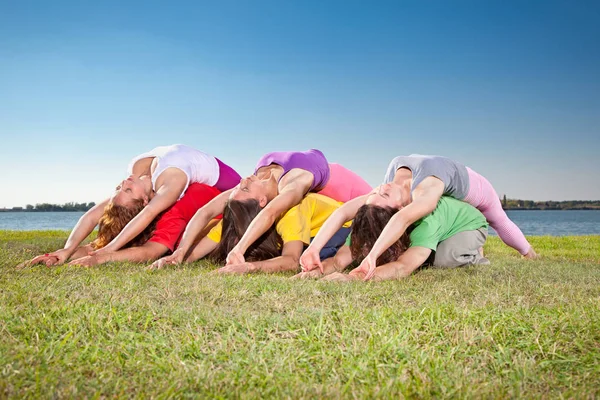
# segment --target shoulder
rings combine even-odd
[[[303,194],[307,192],[314,179],[314,177],[312,173],[306,170],[299,168],[293,168],[287,173],[282,177],[279,183],[279,191],[281,192],[285,190],[303,190]]]

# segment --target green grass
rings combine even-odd
[[[203,262],[149,273],[140,265],[123,263],[91,268],[70,267],[14,269],[16,264],[34,255],[59,248],[67,237],[65,232],[0,232],[0,397],[144,397],[366,398],[437,397],[482,398],[595,398],[600,396],[600,236],[554,238],[537,236],[530,241],[544,258],[537,261],[524,261],[493,237],[485,247],[492,265],[449,270],[426,269],[400,282],[342,284],[314,281],[292,281],[286,275],[218,276],[210,272],[214,267]]]

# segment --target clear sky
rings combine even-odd
[[[446,155],[464,163],[488,178],[502,196],[538,200],[600,199],[600,3],[596,1],[400,1],[309,0],[237,1],[52,1],[2,0],[0,8],[0,208],[27,204],[102,201],[125,175],[127,163],[135,155],[162,144],[185,143],[219,157],[247,176],[260,156],[268,151],[319,148],[331,159],[353,169],[374,185],[379,183],[391,158],[413,153]]]

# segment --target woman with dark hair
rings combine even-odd
[[[148,152],[137,156],[130,163],[128,169],[129,176],[118,185],[111,197],[96,205],[82,216],[71,233],[63,249],[32,259],[30,263],[44,263],[49,266],[63,263],[70,258],[82,256],[79,245],[99,223],[98,236],[91,246],[97,255],[116,251],[122,248],[141,234],[160,214],[171,206],[184,195],[189,185],[193,183],[202,183],[222,191],[230,189],[239,183],[241,177],[231,168],[215,157],[184,145],[160,146]]]
[[[421,266],[429,262],[435,267],[450,268],[467,265],[488,264],[489,262],[482,254],[482,248],[487,237],[487,223],[483,214],[467,203],[448,197],[442,197],[434,211],[416,223],[408,235],[405,231],[401,237],[380,255],[376,261],[378,266],[374,274],[374,279],[379,280],[399,279],[406,277]],[[371,205],[364,205],[359,210],[354,220],[349,245],[341,248],[332,263],[339,270],[345,268],[354,260],[360,262],[368,255],[384,228],[398,211],[394,208]],[[344,281],[349,280],[363,280],[365,275],[363,271],[357,268],[347,275],[329,270],[323,272],[331,274],[324,279]]]
[[[224,212],[228,201],[256,201],[261,210],[251,221],[234,246],[230,248],[225,260],[228,265],[245,263],[244,254],[274,223],[281,215],[300,203],[307,194],[318,192],[327,195],[335,200],[343,202],[364,194],[370,192],[371,188],[364,180],[354,173],[337,164],[329,164],[322,152],[315,149],[303,152],[275,152],[264,155],[257,163],[254,174],[244,179],[232,190],[223,193],[200,210],[189,224],[179,247],[171,256],[167,257],[166,262],[177,264],[182,262],[194,243],[199,232],[208,222]],[[233,221],[234,224],[242,221]],[[225,216],[225,221],[230,218]]]
[[[355,216],[358,208],[365,204],[391,207],[399,211],[391,219],[358,268],[365,273],[365,279],[370,279],[377,265],[376,260],[390,245],[398,240],[408,227],[434,210],[442,196],[448,196],[468,203],[480,210],[504,242],[517,250],[528,259],[538,257],[520,230],[508,217],[502,208],[499,198],[489,181],[469,168],[457,162],[444,157],[434,156],[413,155],[396,157],[389,164],[384,183],[371,193],[357,198],[347,203],[330,219],[301,258],[301,263],[304,269],[309,270],[321,267],[318,257],[318,249],[341,224]]]
[[[303,249],[317,233],[327,218],[342,204],[323,195],[311,193],[304,197],[299,205],[293,207],[280,218],[245,251],[243,263],[231,264],[219,269],[219,273],[239,273],[297,271],[299,258]],[[254,198],[246,201],[229,200],[224,211],[223,220],[193,247],[184,261],[188,263],[207,256],[213,261],[222,264],[231,250],[235,247],[254,218],[261,210],[260,204]],[[321,257],[325,259],[333,256],[339,247],[343,245],[350,231],[349,224],[345,224],[321,251]],[[160,268],[166,265],[175,263],[164,258],[153,263],[152,268]]]

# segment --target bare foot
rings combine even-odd
[[[537,259],[539,258],[538,254],[534,251],[533,247],[530,247],[529,252],[525,255],[523,256],[527,259]]]

